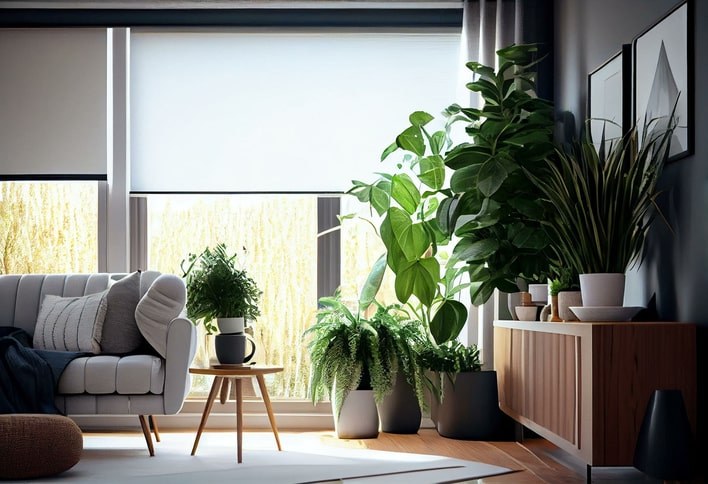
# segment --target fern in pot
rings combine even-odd
[[[601,157],[590,140],[584,139],[565,150],[556,150],[555,155],[547,159],[549,173],[544,179],[528,174],[543,193],[545,201],[553,206],[552,217],[544,222],[558,265],[580,275],[580,282],[583,306],[619,307],[623,305],[625,271],[640,258],[647,234],[658,211],[655,201],[658,195],[657,184],[664,164],[668,156],[673,123],[669,123],[670,128],[661,131],[645,129],[641,138],[636,127],[621,139],[611,145],[606,157]],[[598,152],[604,153],[604,145]]]
[[[244,332],[246,320],[255,320],[260,314],[258,303],[262,293],[253,279],[249,277],[246,271],[237,265],[237,253],[230,255],[223,243],[212,248],[208,247],[198,255],[190,254],[186,261],[182,261],[182,269],[187,289],[187,314],[190,319],[202,322],[208,334],[212,335],[218,329],[221,334],[217,338],[217,355],[221,363],[240,363],[249,358],[241,355],[240,345],[245,345],[245,339],[250,340],[252,346],[251,357],[255,349],[255,344]],[[239,345],[233,358],[219,351],[220,339],[225,343],[228,338],[235,344]],[[238,335],[238,337],[226,338],[227,335]]]

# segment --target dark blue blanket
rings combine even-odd
[[[0,327],[0,414],[7,413],[60,413],[54,402],[55,393],[59,379],[66,366],[74,359],[85,354],[78,352],[72,352],[37,350],[31,348],[31,338],[25,331],[12,327]]]

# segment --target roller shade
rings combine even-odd
[[[108,29],[0,29],[0,178],[48,178],[57,177],[106,179],[108,145],[109,37]]]
[[[334,32],[330,31],[228,32],[132,32],[131,40],[131,190],[135,192],[294,192],[327,193],[345,191],[354,178],[369,180],[378,169],[381,152],[407,125],[410,112],[424,109],[435,115],[455,100],[460,30],[435,32]]]

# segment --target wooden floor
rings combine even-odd
[[[494,442],[466,441],[449,439],[439,436],[434,429],[421,429],[417,435],[401,435],[381,433],[377,439],[355,440],[339,440],[330,432],[321,432],[321,441],[327,445],[391,451],[439,455],[482,462],[509,468],[515,471],[509,474],[482,479],[474,482],[486,484],[498,483],[506,484],[547,483],[569,484],[586,482],[586,468],[583,464],[543,439],[527,439],[523,443],[511,442]],[[661,482],[648,478],[633,468],[604,468],[593,470],[592,482],[609,483],[644,483]]]

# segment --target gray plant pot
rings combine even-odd
[[[381,421],[381,430],[384,432],[402,434],[414,434],[418,432],[421,424],[421,410],[416,397],[414,389],[407,381],[405,375],[399,370],[397,374],[397,379],[391,393],[385,397],[382,403],[377,405],[379,417]]]
[[[439,406],[437,414],[437,430],[440,435],[449,438],[468,440],[492,440],[498,433],[501,422],[501,413],[498,406],[497,371],[481,371],[479,372],[465,372],[457,374],[453,385],[445,374],[440,376],[444,381],[444,390],[443,399]]]
[[[338,438],[343,439],[358,439],[377,438],[379,431],[379,421],[378,414],[372,390],[351,390],[343,402],[339,418],[336,418],[334,402],[333,403],[333,413],[335,417],[335,428]]]

